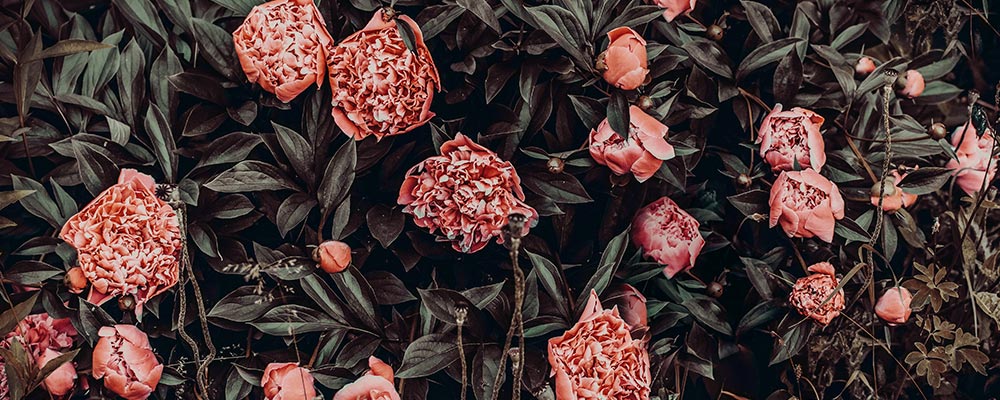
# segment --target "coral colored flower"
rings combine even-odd
[[[610,295],[606,296],[606,301],[616,306],[619,311],[621,316],[632,329],[647,325],[647,315],[646,300],[645,296],[634,287],[627,284],[622,284]]]
[[[808,267],[808,271],[814,272],[808,276],[798,279],[794,285],[789,298],[790,303],[803,315],[811,318],[824,325],[828,324],[835,317],[845,308],[845,300],[843,290],[839,291],[827,301],[828,297],[834,292],[839,283],[836,277],[833,265],[827,262],[820,262]]]
[[[336,124],[348,135],[358,140],[373,135],[379,140],[385,136],[403,134],[426,123],[435,114],[429,110],[435,91],[440,90],[440,79],[437,71],[418,25],[406,15],[395,17],[410,26],[414,36],[416,52],[410,51],[403,42],[393,17],[379,9],[364,29],[351,35],[334,48],[329,60],[330,78],[333,94],[333,114]]]
[[[139,400],[146,399],[155,389],[161,377],[163,367],[156,357],[151,348],[146,334],[133,325],[103,326],[98,333],[99,339],[93,350],[92,373],[95,379],[104,379],[104,386],[111,391],[128,400]]]
[[[592,130],[589,137],[589,150],[592,157],[599,164],[608,166],[611,171],[618,175],[622,175],[632,172],[639,182],[643,182],[653,176],[661,166],[663,161],[671,159],[675,156],[674,148],[665,140],[669,128],[635,106],[629,106],[630,122],[628,138],[624,138],[612,129],[607,119],[600,123],[596,130]]]
[[[249,81],[259,83],[263,89],[276,95],[279,100],[288,103],[312,84],[321,85],[326,76],[326,62],[333,40],[327,30],[322,17],[312,0],[275,0],[254,7],[244,21],[233,33],[236,54]]]
[[[793,170],[796,163],[802,168],[812,168],[819,171],[826,162],[825,145],[820,129],[824,121],[823,117],[809,110],[797,107],[783,112],[781,104],[776,104],[772,110],[764,119],[761,125],[756,142],[760,145],[760,154],[771,167],[773,172]]]
[[[882,200],[882,207],[885,212],[893,212],[901,208],[908,207],[916,202],[918,196],[914,194],[908,193],[898,186],[899,182],[907,175],[900,175],[898,171],[894,170],[892,172],[893,179],[890,187],[888,180],[886,183],[886,191],[892,195],[885,196]],[[872,205],[878,207],[880,196],[871,196],[870,200]]]
[[[48,393],[58,398],[69,394],[75,386],[78,375],[72,362],[64,362],[43,380],[42,385]],[[60,356],[60,352],[50,349],[46,349],[42,356],[36,359],[36,365],[40,370],[50,361]]]
[[[87,279],[81,267],[74,267],[67,271],[65,282],[71,293],[79,294],[85,289],[88,283]]]
[[[400,397],[393,385],[394,374],[392,368],[373,355],[369,360],[370,369],[363,376],[359,377],[356,381],[345,386],[335,393],[333,400],[400,400]]]
[[[664,9],[663,14],[664,18],[669,22],[671,22],[680,15],[690,13],[694,8],[697,0],[651,0],[651,2]]]
[[[591,291],[589,300],[579,321],[559,337],[551,338],[548,343],[548,360],[551,367],[551,375],[555,377],[556,400],[595,399],[644,400],[649,398],[651,379],[649,356],[644,341],[632,338],[628,324],[620,317],[617,309],[603,309],[595,292]]]
[[[433,233],[439,230],[452,244],[455,250],[465,253],[472,253],[480,250],[496,236],[498,243],[503,243],[502,229],[507,225],[509,215],[516,213],[524,215],[527,219],[524,232],[537,223],[538,213],[524,202],[524,196],[516,170],[510,163],[501,159],[494,153],[459,133],[456,138],[443,143],[439,156],[433,156],[412,167],[407,173],[399,192],[398,204],[405,206],[403,212],[413,215],[416,225],[427,228]]]
[[[807,169],[802,171],[782,172],[771,187],[769,202],[770,207],[769,226],[773,227],[780,223],[787,235],[791,237],[808,238],[817,237],[826,242],[832,242],[834,231],[835,221],[844,218],[844,201],[836,185],[812,169]]]
[[[351,263],[352,257],[350,245],[339,241],[331,240],[321,243],[317,250],[319,264],[322,270],[328,273],[337,273],[342,271],[348,267]]]
[[[922,75],[918,71],[912,70],[906,70],[904,77],[902,87],[899,91],[899,94],[908,98],[912,98],[919,97],[925,89],[925,81]]]
[[[950,159],[945,167],[956,170],[953,173],[956,178],[956,184],[971,196],[990,185],[995,177],[1000,156],[991,159],[992,152],[995,142],[994,132],[989,129],[980,137],[975,126],[969,122],[958,128],[952,134],[951,143],[955,150],[957,159]]]
[[[651,203],[638,211],[633,221],[631,231],[633,242],[643,250],[644,255],[653,259],[664,266],[663,272],[668,278],[672,278],[678,273],[691,269],[705,244],[704,240],[699,231],[699,222],[693,217],[678,206],[673,200],[665,196]]]
[[[314,385],[314,379],[307,369],[300,367],[295,363],[270,363],[265,367],[261,382],[266,400],[311,400],[316,397],[316,391]]]
[[[599,69],[603,69],[603,77],[605,81],[621,89],[632,90],[643,84],[649,71],[647,65],[646,41],[635,31],[627,27],[618,27],[607,33],[610,43],[606,51],[599,56],[598,63]]]
[[[900,287],[893,287],[888,289],[878,300],[875,306],[875,312],[877,316],[891,325],[896,325],[905,323],[911,315],[910,304],[912,300],[912,295],[906,288]]]
[[[855,67],[855,72],[861,76],[865,76],[873,72],[876,67],[872,59],[866,56],[861,56],[858,60]]]
[[[15,329],[6,336],[4,348],[10,340],[18,339],[35,359],[43,356],[47,350],[65,351],[73,346],[77,332],[68,318],[57,319],[51,317],[46,313],[29,315],[19,322]]]
[[[136,301],[135,315],[141,316],[143,304],[153,297],[169,289],[177,283],[179,270],[178,256],[182,240],[176,214],[170,205],[155,196],[155,183],[151,177],[131,169],[122,169],[118,183],[103,192],[82,210],[68,220],[61,230],[60,237],[78,251],[79,265],[92,285],[87,300],[98,305],[115,296],[130,294],[134,296]]]

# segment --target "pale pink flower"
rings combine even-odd
[[[620,27],[612,30],[607,33],[610,42],[606,51],[599,56],[598,62],[599,68],[606,68],[602,75],[605,81],[621,89],[630,90],[636,89],[643,84],[649,71],[647,67],[647,60],[646,41],[636,32],[628,27]]]
[[[953,173],[956,178],[956,184],[971,196],[978,192],[985,187],[989,187],[995,177],[1000,156],[991,158],[993,148],[995,143],[994,132],[988,128],[981,137],[977,135],[977,128],[969,122],[953,131],[951,143],[955,150],[957,159],[950,159],[945,167],[956,170]]]
[[[578,322],[560,336],[550,339],[548,343],[548,360],[551,367],[551,375],[555,377],[556,400],[598,399],[644,400],[649,398],[651,379],[649,355],[644,340],[632,338],[629,326],[619,315],[617,308],[603,310],[596,293],[592,291],[585,309]]]
[[[300,367],[295,363],[270,363],[265,368],[261,382],[266,400],[311,400],[316,397],[316,391],[314,385],[314,379],[307,369]]]
[[[647,180],[657,172],[664,161],[675,157],[674,147],[666,141],[668,127],[644,112],[639,107],[629,106],[630,122],[628,138],[623,137],[614,130],[607,119],[600,123],[598,127],[591,131],[589,138],[589,150],[593,159],[599,164],[608,166],[611,171],[619,176],[631,172],[640,183]]]
[[[509,215],[516,213],[524,215],[527,219],[524,234],[537,223],[538,213],[524,202],[524,196],[517,173],[511,163],[503,160],[490,150],[474,142],[463,134],[458,134],[456,138],[443,143],[439,156],[433,156],[412,167],[407,173],[399,192],[398,204],[404,205],[403,212],[413,215],[416,225],[429,229],[432,234],[439,230],[458,252],[469,253],[479,251],[494,238],[503,243],[502,229],[507,225]]]
[[[373,135],[379,140],[385,136],[403,134],[426,123],[435,114],[429,110],[435,91],[440,90],[440,78],[417,24],[406,15],[390,16],[383,10],[377,11],[365,28],[349,36],[334,48],[329,60],[330,78],[333,94],[333,114],[335,122],[346,134],[358,140]],[[398,30],[394,18],[408,25],[413,33],[416,50],[415,54],[407,48]]]
[[[163,366],[157,359],[151,348],[146,334],[133,325],[103,326],[98,332],[99,339],[93,350],[92,373],[95,379],[104,379],[104,386],[108,389],[127,400],[142,400],[147,398],[155,389],[162,375]]]
[[[73,363],[74,362],[68,361],[60,365],[43,380],[42,385],[46,391],[56,398],[60,398],[69,394],[74,389],[78,375]],[[36,359],[36,365],[40,370],[50,361],[62,355],[60,352],[50,349],[46,349],[42,356]]]
[[[59,236],[77,250],[79,266],[92,285],[87,300],[98,305],[115,296],[134,295],[136,302],[135,315],[141,316],[143,305],[151,298],[169,289],[177,283],[179,270],[178,256],[182,240],[176,214],[172,208],[155,194],[155,183],[151,177],[131,169],[123,169],[117,183],[100,194],[94,200],[66,222]]]
[[[811,318],[824,325],[828,324],[835,317],[845,308],[845,299],[843,290],[838,291],[827,301],[830,296],[839,284],[833,265],[827,262],[820,262],[808,267],[808,271],[814,272],[808,276],[798,279],[794,285],[789,298],[790,303],[804,316]]]
[[[236,54],[249,81],[259,83],[264,90],[275,94],[278,99],[287,104],[314,82],[319,88],[326,77],[327,58],[334,40],[327,31],[322,17],[312,0],[275,0],[254,7],[244,21],[233,33]]]
[[[664,18],[669,22],[671,22],[679,16],[683,14],[689,14],[694,8],[696,4],[696,0],[650,0],[655,4],[664,9],[663,14]]]
[[[400,397],[393,385],[394,374],[392,368],[376,357],[373,356],[369,358],[369,370],[355,381],[345,386],[335,393],[333,400],[400,400]]]
[[[644,255],[653,259],[664,266],[663,272],[666,277],[671,278],[680,272],[690,270],[705,244],[704,240],[699,231],[699,222],[693,217],[682,209],[669,197],[664,196],[639,210],[633,221],[631,231],[633,242],[642,249]]]
[[[836,220],[844,218],[844,201],[836,185],[812,169],[807,169],[802,171],[782,172],[771,187],[769,203],[770,207],[769,224],[771,228],[779,224],[789,237],[808,238],[817,237],[826,242],[832,242]]]
[[[819,171],[826,162],[825,145],[820,129],[824,121],[823,117],[809,110],[797,107],[783,112],[781,104],[776,104],[772,110],[764,119],[761,125],[756,142],[760,145],[760,154],[771,167],[773,172],[793,170],[796,163],[802,168],[812,168]]]
[[[912,295],[906,288],[900,287],[893,287],[886,290],[878,300],[875,306],[875,312],[877,316],[891,325],[896,325],[905,323],[911,315],[911,310],[910,306],[912,299]]]

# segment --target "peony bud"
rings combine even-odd
[[[80,294],[88,286],[88,282],[81,267],[72,267],[67,273],[64,279],[64,283],[68,288],[71,293]]]
[[[331,274],[340,272],[347,268],[351,263],[352,259],[350,246],[343,242],[331,240],[324,242],[314,250],[314,260],[316,260],[323,271]]]

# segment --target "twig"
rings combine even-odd
[[[182,282],[189,271],[188,265],[190,261],[187,249],[187,236],[186,219],[184,203],[180,200],[178,192],[175,187],[168,191],[169,200],[168,202],[175,210],[181,235],[181,262],[182,266],[181,271]],[[186,331],[186,317],[187,305],[186,284],[182,283],[178,290],[179,303],[178,318],[178,332],[191,349],[193,356],[195,360],[201,360],[200,351],[197,343]],[[198,391],[197,396],[202,399],[208,400],[209,398],[205,385],[201,378],[201,363],[199,365],[195,380]],[[194,278],[190,276],[186,277],[190,279]]]
[[[493,384],[492,400],[498,400],[505,370],[506,359],[511,351],[511,343],[515,334],[519,335],[518,357],[512,364],[514,376],[512,392],[512,400],[519,400],[524,361],[524,340],[522,314],[524,291],[524,275],[518,263],[520,242],[526,220],[526,216],[519,214],[511,214],[508,218],[507,232],[510,237],[510,254],[515,281],[514,308],[511,323],[506,336],[500,358],[498,371]]]
[[[457,335],[457,342],[462,372],[460,400],[466,400],[467,395],[468,375],[468,367],[466,357],[464,350],[462,329],[466,319],[468,311],[466,307],[459,307],[456,311]]]

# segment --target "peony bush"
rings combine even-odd
[[[586,400],[916,398],[985,399],[1000,397],[1000,238],[996,174],[1000,158],[1000,35],[991,1],[719,0],[34,0],[0,4],[0,400],[44,399],[489,400]]]

